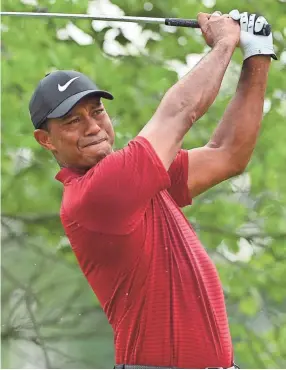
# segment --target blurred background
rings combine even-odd
[[[75,69],[87,74],[102,88],[111,91],[115,97],[114,101],[104,103],[114,122],[116,133],[116,149],[121,148],[135,136],[152,115],[167,89],[196,64],[208,50],[199,30],[161,26],[79,20],[16,18],[3,17],[1,21],[2,53],[2,285],[2,315],[1,328],[2,350],[2,368],[112,368],[114,362],[112,331],[96,299],[78,267],[60,222],[59,215],[62,187],[54,178],[58,169],[53,157],[35,142],[28,110],[29,99],[38,81],[47,73],[55,69]],[[285,288],[286,230],[286,18],[286,0],[158,0],[154,1],[126,0],[2,0],[2,11],[42,11],[116,16],[126,15],[156,17],[174,17],[195,18],[198,12],[211,12],[218,10],[227,13],[234,8],[265,15],[273,27],[275,46],[279,60],[272,63],[264,109],[264,119],[259,139],[252,160],[244,174],[220,185],[197,198],[185,211],[208,252],[216,264],[223,284],[237,364],[246,368],[286,368],[286,292]],[[184,141],[184,148],[203,146],[207,141],[235,90],[242,63],[241,52],[237,50],[225,76],[220,93],[215,103],[207,113],[192,129]]]

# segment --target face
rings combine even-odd
[[[102,103],[98,97],[88,97],[81,100],[66,116],[56,119],[50,119],[48,125],[48,131],[39,129],[34,131],[34,135],[37,141],[45,148],[53,152],[59,163],[64,167],[68,167],[86,170],[92,167],[102,159],[112,152],[112,148],[114,141],[114,130],[110,119]]]

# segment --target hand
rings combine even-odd
[[[239,43],[240,30],[239,23],[235,21],[228,15],[224,15],[220,12],[214,12],[212,15],[204,13],[199,13],[197,19],[206,42],[210,47],[214,46],[218,43],[222,41],[234,47]]]
[[[230,16],[240,22],[241,27],[240,38],[240,47],[242,51],[244,60],[256,55],[268,55],[277,60],[277,56],[275,54],[273,44],[273,39],[272,32],[269,36],[255,35],[254,32],[258,32],[262,29],[265,24],[268,24],[267,20],[263,17],[255,14],[249,14],[246,12],[240,14],[238,10],[234,10],[230,12]]]

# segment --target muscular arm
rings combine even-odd
[[[189,168],[188,185],[192,198],[218,183],[228,178],[236,175],[244,171],[249,161],[255,145],[263,115],[263,106],[270,60],[269,56],[256,56],[246,60],[243,65],[242,71],[236,93],[229,105],[220,123],[214,133],[206,147],[194,149],[189,151]]]
[[[239,170],[244,170],[249,161],[251,155],[253,151],[260,126],[262,120],[264,99],[266,87],[268,72],[270,64],[270,57],[264,56],[256,56],[245,61],[243,67],[236,94],[226,111],[220,124],[214,133],[208,145],[211,147],[219,147],[227,149],[231,154]]]
[[[153,117],[150,121],[139,134],[148,139],[162,161],[166,169],[168,169],[180,148],[183,138],[195,121],[203,115],[216,98],[224,75],[232,55],[234,51],[235,45],[223,40],[217,43],[208,55],[204,57],[194,69],[171,88],[166,94]]]

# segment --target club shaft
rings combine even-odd
[[[29,17],[42,18],[40,17],[49,18],[55,18],[78,19],[85,19],[101,21],[109,21],[128,22],[132,22],[146,24],[144,23],[162,24],[166,24],[172,26],[178,26],[198,28],[199,27],[196,20],[175,18],[168,19],[162,18],[143,17],[127,16],[117,17],[99,16],[95,16],[87,14],[75,14],[53,13],[48,13],[26,12],[0,12],[0,16],[25,17]],[[169,19],[172,22],[168,22]]]

